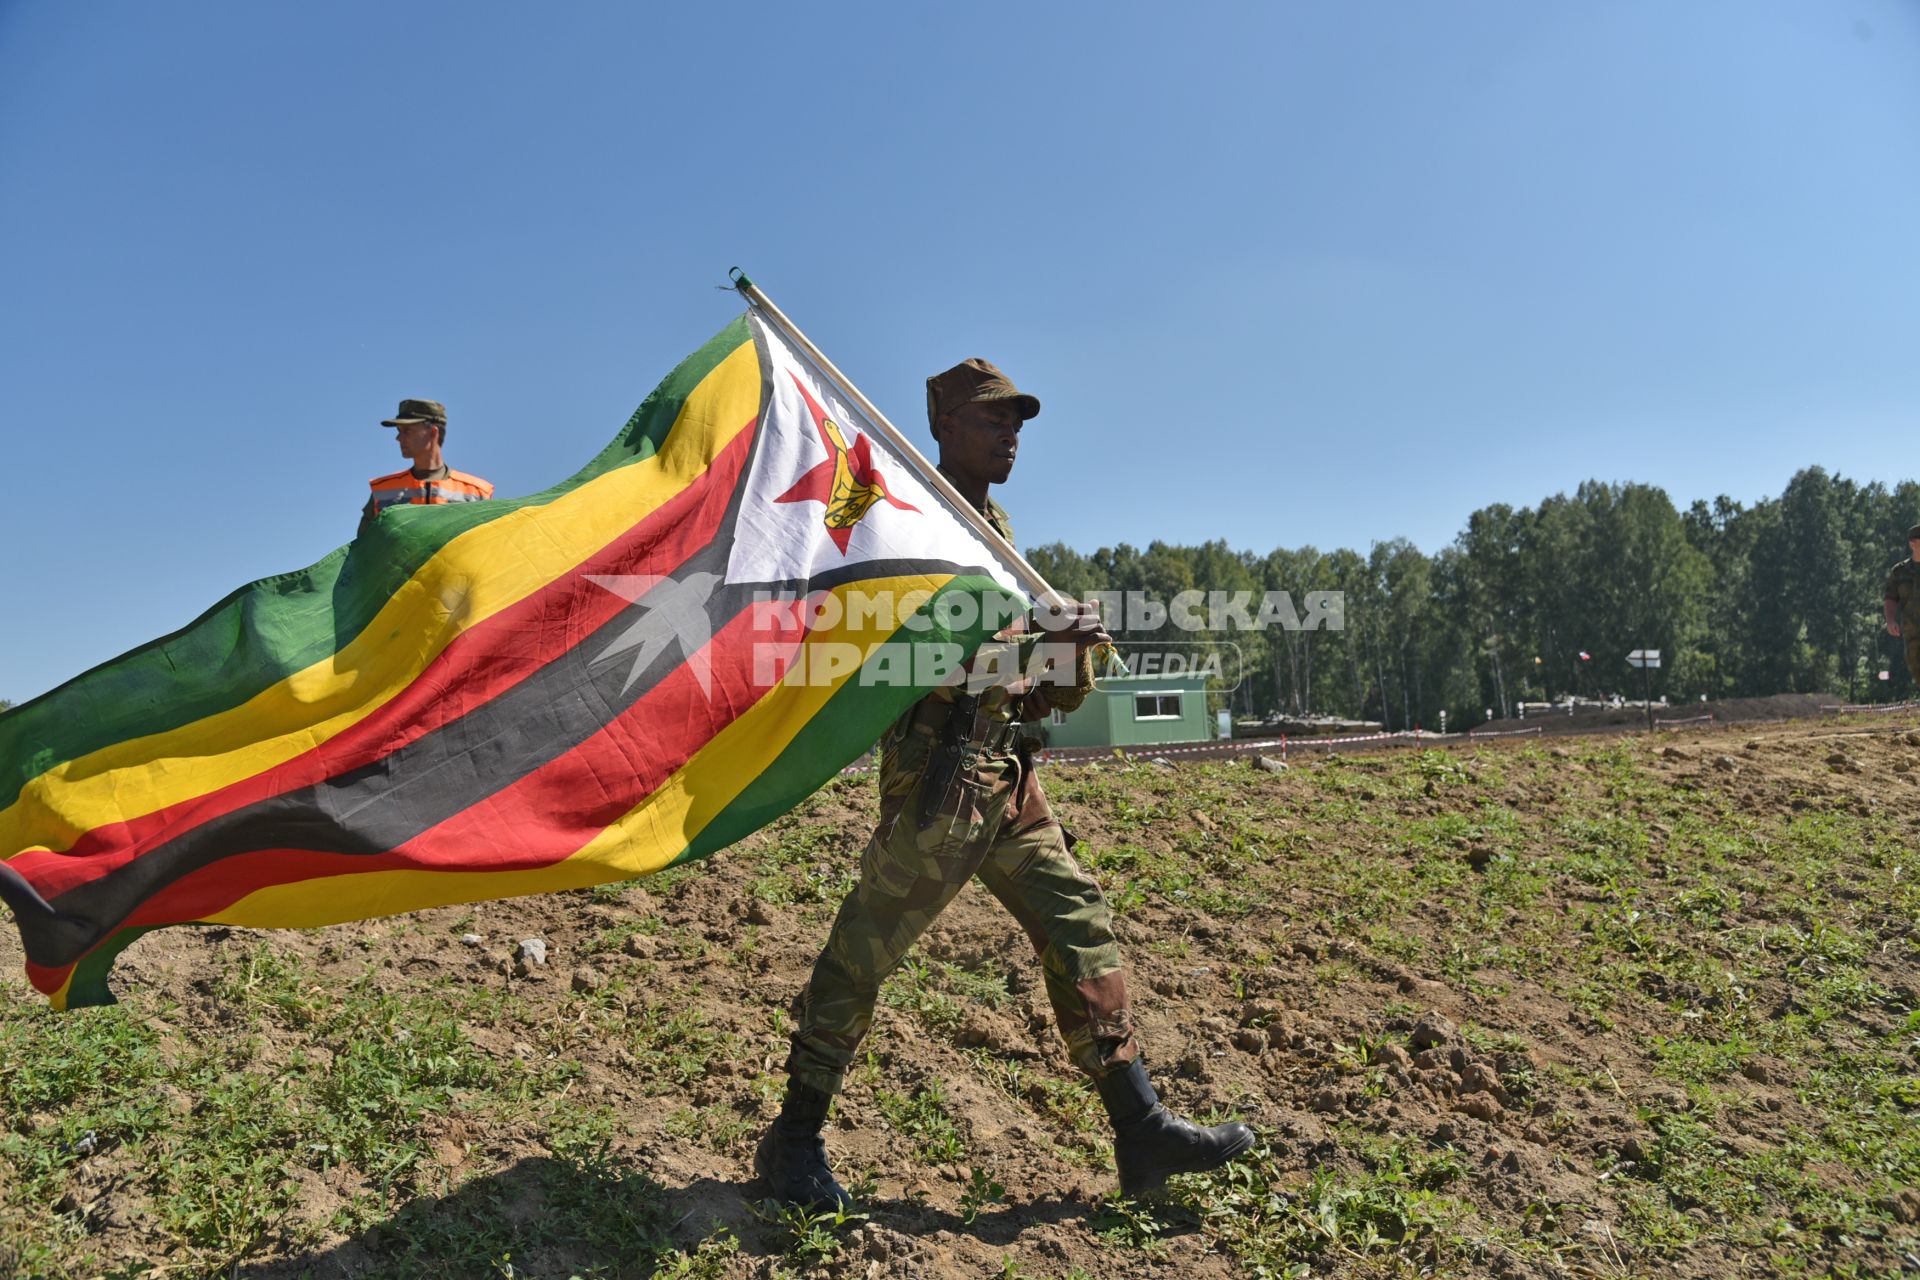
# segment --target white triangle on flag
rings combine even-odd
[[[886,561],[950,565],[983,572],[1021,599],[1032,600],[1015,569],[958,515],[868,420],[757,314],[748,318],[766,356],[770,389],[739,511],[726,573],[728,582],[804,582],[863,563]]]

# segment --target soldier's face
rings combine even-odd
[[[1910,557],[1917,561],[1920,561],[1920,539],[1909,539]]]
[[[438,429],[434,424],[425,422],[414,422],[395,427],[399,450],[402,455],[417,462],[438,439]]]
[[[991,484],[1003,483],[1009,476],[1017,456],[1022,420],[1012,402],[977,402],[960,406],[945,415],[940,440],[941,462],[961,475]]]

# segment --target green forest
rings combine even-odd
[[[1495,504],[1473,512],[1452,544],[1429,556],[1403,539],[1375,543],[1368,552],[1307,546],[1261,553],[1231,550],[1225,543],[1105,547],[1087,556],[1056,542],[1028,552],[1029,561],[1061,592],[1080,599],[1095,591],[1145,591],[1164,601],[1183,591],[1287,591],[1297,603],[1310,591],[1344,592],[1344,630],[1180,632],[1114,630],[1122,642],[1202,639],[1238,644],[1240,671],[1228,658],[1225,703],[1238,715],[1318,713],[1379,720],[1392,729],[1436,726],[1443,708],[1454,728],[1512,714],[1515,704],[1565,697],[1640,696],[1640,676],[1624,659],[1636,647],[1662,650],[1663,668],[1653,673],[1652,694],[1678,702],[1802,692],[1836,694],[1851,702],[1902,700],[1913,693],[1898,641],[1884,632],[1881,600],[1886,574],[1907,555],[1905,532],[1920,516],[1920,483],[1858,484],[1814,466],[1796,473],[1779,496],[1747,506],[1723,496],[1678,510],[1664,489],[1643,484],[1590,481],[1529,508]]]

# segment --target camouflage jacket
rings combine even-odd
[[[1920,639],[1920,564],[1909,558],[1894,566],[1887,579],[1883,593],[1885,599],[1896,603],[1903,637]]]
[[[982,645],[971,665],[984,670],[989,662],[1001,662],[1000,670],[1027,671],[1036,645],[1048,638],[1045,633],[1032,632],[1024,616]],[[951,683],[934,689],[896,720],[879,743],[882,776],[893,773],[900,761],[900,749],[922,705],[928,702],[952,703],[961,690]],[[1043,684],[1049,708],[1068,712],[1079,707],[1094,685],[1093,662],[1090,652],[1079,653],[1072,683],[1061,681]],[[981,715],[1005,721],[1023,717],[1019,695],[1004,684],[994,683],[980,692],[977,711]],[[1011,544],[1016,539],[1007,512],[989,497],[981,514]]]

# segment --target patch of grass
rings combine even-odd
[[[753,898],[771,905],[814,904],[839,903],[857,882],[857,864],[844,861],[790,862],[775,859],[773,866],[754,881],[750,889]]]
[[[1463,1178],[1468,1170],[1463,1155],[1450,1144],[1435,1148],[1417,1139],[1394,1135],[1376,1135],[1349,1125],[1340,1126],[1341,1144],[1362,1161],[1375,1181],[1382,1185],[1407,1187],[1417,1191],[1438,1191]]]
[[[911,1013],[927,1028],[945,1035],[956,1031],[968,1020],[970,1006],[1002,1007],[1012,998],[1006,976],[990,961],[973,971],[944,961],[924,959],[910,955],[883,985],[880,998],[886,1005]]]
[[[704,1014],[695,1006],[672,1008],[659,1005],[649,1005],[629,1012],[624,1024],[627,1045],[633,1056],[636,1081],[650,1093],[665,1093],[669,1088],[685,1086],[708,1076],[711,1061],[718,1055],[736,1056],[740,1046],[738,1036],[709,1027]]]
[[[1734,1030],[1721,1040],[1689,1036],[1654,1038],[1652,1046],[1659,1074],[1684,1083],[1705,1083],[1722,1079],[1737,1071],[1754,1053],[1754,1047],[1740,1031]]]
[[[874,1091],[875,1103],[891,1127],[914,1142],[916,1157],[929,1164],[957,1164],[966,1158],[967,1148],[957,1126],[946,1110],[945,1087],[937,1080],[930,1080],[909,1095],[882,1088]]]
[[[657,936],[666,928],[665,920],[657,914],[650,914],[645,916],[621,921],[598,931],[587,942],[584,949],[588,954],[599,954],[621,951],[629,940],[637,936]]]
[[[744,1114],[733,1107],[713,1104],[695,1108],[680,1108],[670,1115],[665,1126],[667,1133],[696,1142],[710,1150],[721,1153],[740,1150],[747,1138],[759,1131],[763,1124],[756,1117]]]
[[[262,945],[226,954],[211,981],[239,1024],[230,1037],[160,1055],[156,1035],[119,1008],[55,1015],[36,1009],[0,1019],[0,1089],[10,1098],[63,1109],[53,1133],[14,1127],[0,1139],[0,1162],[51,1203],[78,1157],[122,1145],[131,1157],[156,1230],[210,1269],[227,1267],[275,1235],[297,1241],[314,1226],[289,1223],[302,1192],[287,1167],[351,1164],[384,1189],[407,1188],[420,1159],[425,1119],[449,1108],[457,1091],[493,1082],[494,1063],[467,1043],[455,1006],[423,997],[382,995],[361,984],[327,986],[314,981],[299,962]],[[262,1061],[258,1028],[277,1024],[302,1031],[320,1043],[277,1062]]]
[[[77,1271],[108,1264],[93,1253],[86,1204],[62,1200],[79,1164],[95,1154],[139,1145],[174,1122],[169,1107],[155,1090],[168,1071],[156,1034],[137,1017],[117,1007],[56,1014],[28,1001],[29,993],[0,984],[0,1134],[0,1256],[21,1274],[56,1273],[69,1263]]]
[[[1111,1198],[1104,1201],[1091,1223],[1097,1236],[1112,1245],[1156,1254],[1164,1251],[1165,1245],[1162,1237],[1171,1224],[1156,1215],[1155,1206],[1149,1203],[1120,1198]]]
[[[740,1250],[739,1240],[728,1228],[721,1226],[695,1246],[691,1252],[679,1249],[666,1253],[656,1261],[654,1280],[720,1280],[728,1274]]]
[[[1466,1206],[1419,1182],[1445,1186],[1460,1177],[1457,1158],[1445,1153],[1421,1158],[1403,1144],[1390,1158],[1383,1152],[1373,1168],[1357,1174],[1318,1169],[1303,1181],[1265,1146],[1206,1178],[1181,1178],[1174,1181],[1171,1201],[1194,1219],[1253,1275],[1305,1277],[1338,1259],[1370,1258],[1400,1264],[1411,1274],[1428,1274],[1470,1261],[1472,1252],[1454,1231],[1470,1214]]]
[[[802,1206],[788,1206],[766,1199],[754,1207],[755,1215],[775,1229],[783,1260],[803,1270],[817,1267],[830,1268],[841,1259],[844,1248],[843,1236],[854,1226],[866,1220],[866,1214],[841,1210],[818,1212]]]
[[[195,1098],[186,1125],[158,1139],[151,1202],[162,1228],[191,1247],[207,1262],[226,1266],[239,1259],[286,1217],[299,1195],[298,1185],[279,1175],[288,1154],[306,1144],[308,1149],[333,1147],[319,1124],[323,1117],[290,1103],[276,1073],[240,1068],[217,1049],[187,1076]],[[390,1162],[387,1172],[400,1172],[418,1151],[409,1149]],[[396,1152],[400,1144],[392,1144],[381,1153]]]
[[[706,873],[700,862],[693,862],[654,873],[647,878],[645,885],[650,894],[659,897],[673,897],[684,887]]]
[[[0,1006],[0,1096],[8,1102],[6,1115],[17,1121],[34,1111],[46,1111],[137,1090],[164,1072],[166,1066],[158,1051],[159,1036],[139,1019],[118,1008],[88,1009],[62,1015],[29,1003],[24,993],[8,991]]]

